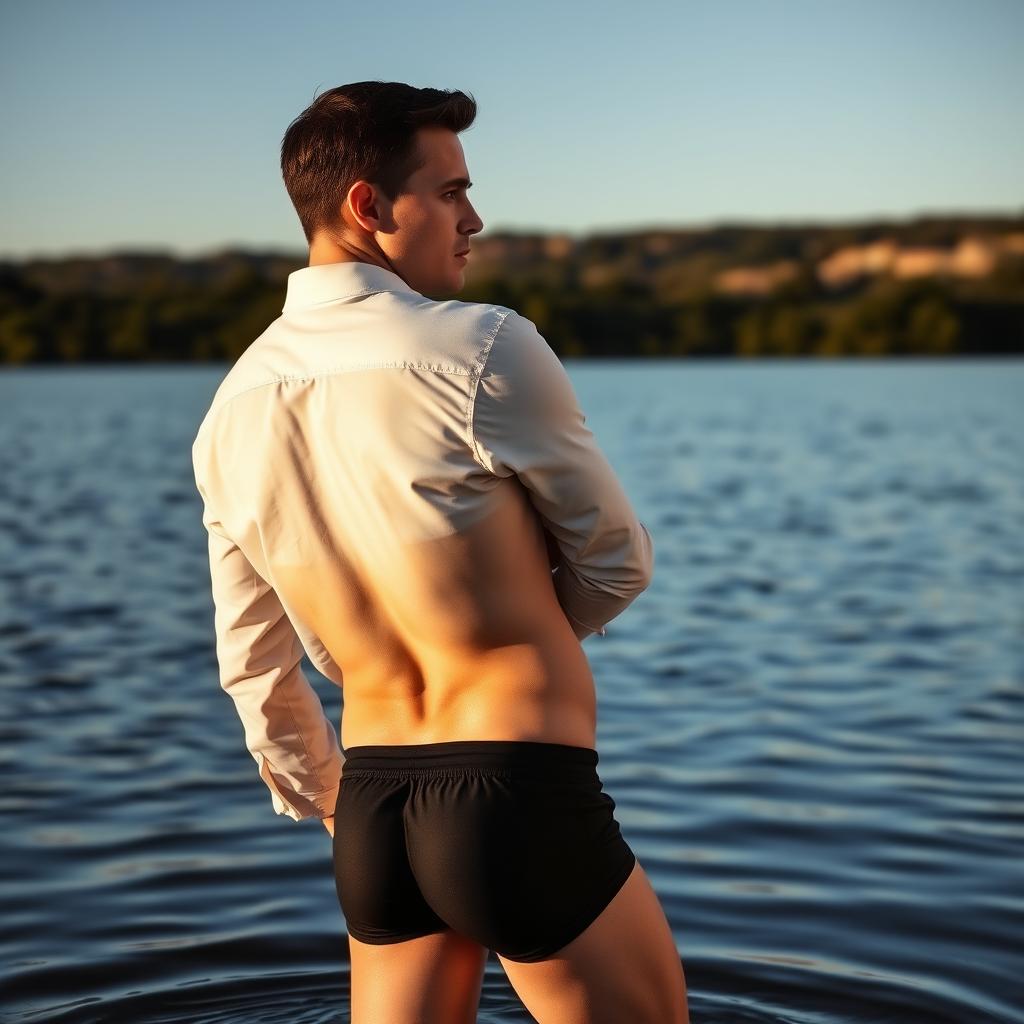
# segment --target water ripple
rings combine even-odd
[[[903,365],[801,364],[786,367],[708,363],[571,366],[588,419],[655,537],[656,579],[635,606],[586,647],[598,686],[600,770],[625,834],[658,890],[687,973],[692,1019],[707,1024],[1024,1021],[1024,593],[1024,364],[959,361]],[[188,446],[223,369],[159,368],[9,372],[0,377],[0,473],[0,688],[7,712],[0,726],[3,790],[4,1019],[43,1022],[341,1022],[348,1019],[350,977],[343,919],[335,898],[327,832],[273,815],[230,706],[217,684],[204,534]],[[488,1024],[531,1020],[492,954],[487,965],[479,1019]],[[305,661],[304,668],[337,723],[341,696]]]

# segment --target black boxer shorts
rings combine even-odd
[[[598,776],[596,749],[549,742],[468,740],[405,745],[366,745],[347,748],[334,819],[333,858],[336,890],[350,935],[365,943],[388,944],[451,929],[512,961],[532,962],[544,959],[565,946],[597,918],[629,877],[636,859],[613,814],[615,804]]]

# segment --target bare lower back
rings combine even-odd
[[[461,739],[531,739],[591,747],[595,746],[596,710],[594,683],[586,655],[556,599],[544,531],[519,482],[510,478],[494,490],[488,514],[463,532],[401,548],[401,552],[346,552],[333,545],[331,571],[317,576],[326,555],[308,558],[305,565],[273,567],[275,585],[288,604],[315,632],[344,674],[344,709],[341,732],[342,745],[427,743]],[[337,558],[346,560],[346,572],[338,574]],[[338,578],[347,584],[339,593]]]

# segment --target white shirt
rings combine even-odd
[[[461,532],[493,510],[503,478],[517,477],[562,555],[552,578],[558,602],[581,641],[621,613],[649,584],[653,570],[653,543],[588,427],[565,368],[531,321],[503,305],[425,298],[392,271],[363,262],[307,266],[290,274],[282,314],[244,351],[219,385],[191,448],[208,540],[220,684],[234,701],[246,742],[278,812],[296,820],[333,814],[344,758],[334,729],[300,665],[303,651],[326,677],[341,687],[344,669],[310,625],[310,601],[330,601],[346,591],[344,573],[372,571],[388,551]]]

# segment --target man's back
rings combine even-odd
[[[563,368],[531,322],[504,306],[427,299],[390,271],[368,263],[348,262],[309,266],[290,275],[284,313],[240,358],[219,387],[192,449],[208,527],[222,686],[235,698],[251,750],[281,812],[297,818],[324,813],[344,758],[298,663],[304,649],[325,675],[344,688],[343,746],[437,742],[456,739],[536,739],[592,748],[596,726],[593,678],[579,641],[620,613],[648,585],[654,562],[650,539],[587,427]],[[561,556],[553,576],[544,530]]]

